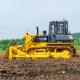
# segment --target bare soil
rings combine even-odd
[[[80,58],[78,57],[79,58],[65,59],[55,59],[51,58],[41,59],[33,59],[35,60],[31,59],[17,59],[11,60],[3,59],[1,64],[0,62],[0,80],[80,80]]]

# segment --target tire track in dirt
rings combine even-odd
[[[56,59],[48,58],[46,59],[34,59],[36,60],[28,59],[23,59],[7,60],[3,60],[2,64],[0,66],[0,80],[80,80],[80,60],[79,58],[65,59]]]

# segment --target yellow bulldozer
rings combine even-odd
[[[50,57],[55,58],[66,58],[64,59],[74,57],[76,55],[76,51],[72,42],[73,40],[72,36],[71,35],[68,30],[68,21],[64,21],[64,20],[62,21],[50,21],[49,26],[49,30],[48,34],[46,30],[44,30],[41,35],[39,32],[39,28],[37,27],[36,26],[37,30],[37,33],[35,35],[31,35],[28,33],[25,34],[25,38],[26,40],[25,45],[18,45],[10,46],[9,48],[8,57],[9,59],[24,58],[30,58],[34,59],[41,58],[46,58]]]

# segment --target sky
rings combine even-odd
[[[19,38],[24,37],[26,32],[29,32],[31,34],[35,34],[36,32],[36,26],[39,26],[40,32],[44,30],[47,30],[48,32],[49,23],[50,21],[55,20],[61,20],[65,19],[68,20],[69,24],[69,29],[72,33],[76,32],[80,32],[80,0],[0,0],[0,39],[4,39]]]

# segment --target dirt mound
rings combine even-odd
[[[45,59],[33,59],[35,60],[29,59],[23,59],[7,60],[3,60],[3,61],[0,66],[0,80],[80,80],[80,59],[72,58],[74,59],[66,59],[68,60],[64,59],[58,59],[49,58]]]

